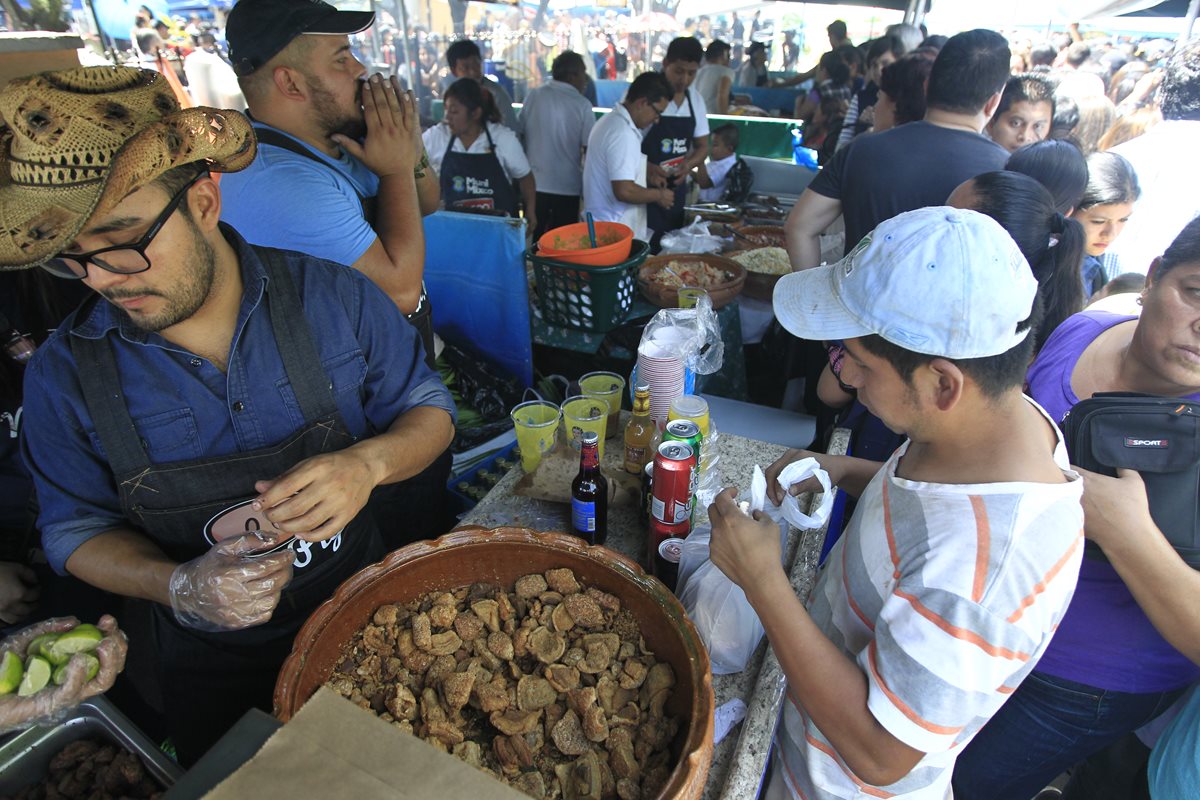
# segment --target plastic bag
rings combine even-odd
[[[726,240],[721,237],[709,232],[709,222],[699,218],[684,228],[666,233],[662,238],[660,254],[679,253],[719,253],[726,244]]]
[[[719,322],[708,297],[701,296],[695,309],[665,308],[657,312],[646,326],[638,347],[639,353],[658,358],[672,356],[682,360],[686,368],[700,374],[713,374],[723,366],[723,342],[721,338]]]
[[[750,509],[762,511],[773,520],[781,523],[785,522],[801,530],[817,529],[824,525],[831,512],[834,498],[831,489],[831,480],[827,472],[821,469],[816,459],[809,457],[794,462],[783,469],[777,479],[778,484],[784,489],[785,498],[781,507],[767,501],[767,481],[761,467],[756,465],[752,476]],[[790,486],[803,481],[814,476],[822,486],[821,502],[809,515],[800,510],[799,499],[788,492]]]
[[[764,635],[763,627],[742,589],[731,581],[709,558],[710,526],[704,526],[694,530],[684,541],[677,579],[680,601],[708,650],[714,675],[739,672],[744,669]],[[785,522],[780,528],[781,541],[787,534],[788,528]]]

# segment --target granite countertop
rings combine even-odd
[[[748,707],[747,718],[716,744],[703,799],[739,800],[756,797],[766,764],[782,698],[783,674],[765,638],[741,673],[713,676],[716,708],[733,698],[741,698]],[[476,525],[489,528],[510,525],[543,530],[569,530],[569,504],[535,500],[513,494],[513,489],[523,473],[518,464],[503,477],[482,501],[461,520],[461,525]],[[719,460],[717,464],[723,484],[737,487],[740,493],[747,493],[755,464],[765,467],[784,453],[785,447],[729,434],[720,434],[716,444]],[[802,600],[806,600],[815,580],[817,560],[825,530],[801,532],[791,530],[783,556],[793,585]],[[647,530],[632,507],[609,508],[607,547],[644,563]],[[607,443],[603,466],[606,471],[620,469],[620,446],[614,438]],[[836,432],[832,452],[844,452],[844,442],[839,443]]]

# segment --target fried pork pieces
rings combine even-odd
[[[520,577],[511,592],[492,584],[477,584],[449,592],[428,594],[415,603],[384,605],[343,650],[343,657],[326,685],[359,705],[533,797],[549,800],[632,800],[655,797],[667,782],[672,764],[668,748],[680,724],[663,710],[676,680],[670,664],[656,660],[640,637],[637,622],[614,596],[593,588],[584,589],[569,568]]]

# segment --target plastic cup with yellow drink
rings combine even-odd
[[[608,409],[608,414],[605,431],[600,435],[601,439],[614,437],[619,431],[619,423],[622,398],[626,384],[625,379],[617,373],[598,371],[588,373],[581,377],[579,381],[581,394],[587,397],[600,398],[606,402]]]
[[[608,415],[608,403],[602,398],[577,395],[566,399],[561,407],[563,428],[567,440],[576,451],[581,450],[583,433],[590,431],[595,432],[599,438],[598,447],[600,460],[603,460],[605,447],[605,432]]]
[[[510,413],[514,425],[521,456],[521,465],[525,472],[530,473],[536,469],[543,454],[553,449],[559,420],[562,414],[558,406],[549,402],[538,400],[525,402],[514,407]]]

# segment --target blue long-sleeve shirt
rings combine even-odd
[[[277,348],[263,294],[269,278],[259,257],[233,229],[222,228],[238,254],[243,280],[243,294],[226,371],[153,333],[138,329],[122,310],[101,299],[82,320],[77,310],[37,352],[26,370],[22,452],[34,480],[41,509],[38,521],[48,562],[61,574],[75,548],[106,530],[126,525],[115,481],[83,397],[68,336],[110,339],[129,411],[153,464],[207,458],[277,445],[305,425]],[[455,415],[453,401],[436,373],[424,363],[419,337],[390,299],[367,278],[351,268],[292,252],[288,257],[306,318],[349,433],[361,439],[386,431],[397,417],[417,406],[433,406]]]

